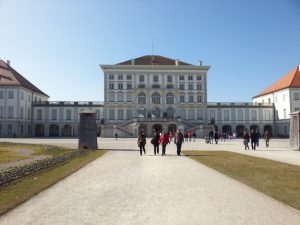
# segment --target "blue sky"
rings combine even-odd
[[[98,64],[114,64],[151,53],[152,39],[154,40],[154,54],[181,60],[196,65],[198,60],[202,60],[205,65],[210,65],[212,69],[208,73],[208,101],[215,102],[251,101],[252,97],[264,89],[300,63],[300,0],[253,0],[249,1],[233,0],[129,0],[125,1],[117,0],[51,0],[46,1],[34,0],[0,0],[0,19],[1,23],[0,44],[0,58],[4,60],[10,59],[14,68],[51,97],[50,100],[103,101],[103,74]]]

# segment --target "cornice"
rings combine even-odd
[[[104,71],[122,71],[126,70],[133,71],[153,71],[157,72],[164,71],[166,72],[171,71],[173,72],[178,71],[194,71],[205,72],[209,70],[210,68],[210,66],[205,66],[185,65],[178,65],[180,66],[172,65],[100,65],[100,68]]]

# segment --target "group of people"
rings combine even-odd
[[[207,136],[205,138],[205,143],[213,144],[214,141],[217,145],[219,140],[224,141],[229,140],[227,139],[232,139],[236,138],[236,133],[233,133],[233,134],[230,132],[224,132],[214,131],[211,129]]]
[[[252,129],[250,134],[250,136],[246,130],[245,130],[243,134],[243,143],[245,147],[245,150],[249,150],[249,142],[251,142],[251,146],[252,150],[256,150],[256,149],[259,145],[259,143],[260,133],[253,129]],[[269,147],[270,135],[269,131],[267,129],[264,133],[264,137],[266,145],[266,147]]]
[[[154,130],[152,139],[151,140],[151,144],[153,145],[154,151],[154,155],[159,154],[159,147],[161,144],[162,150],[162,156],[166,156],[166,147],[174,138],[174,143],[176,144],[177,150],[177,155],[180,156],[181,154],[181,150],[182,144],[184,141],[184,136],[179,129],[178,129],[175,134],[169,135],[171,134],[167,132],[159,133],[158,131]],[[145,135],[143,131],[141,131],[138,137],[138,141],[137,141],[139,149],[140,149],[140,155],[142,156],[143,153],[146,154],[146,150],[145,147],[146,143],[146,139]]]

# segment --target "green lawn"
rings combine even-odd
[[[81,157],[75,158],[55,167],[48,168],[40,171],[36,173],[17,180],[9,183],[0,187],[0,215],[1,215],[32,197],[43,190],[58,182],[87,164],[92,161],[103,155],[107,151],[91,151],[87,154]]]
[[[251,187],[272,197],[290,206],[300,210],[300,167],[275,161],[231,152],[221,151],[183,151],[184,155],[185,155],[201,163],[237,180],[246,184]]]
[[[41,155],[56,156],[62,153],[67,151],[71,151],[71,149],[63,148],[65,149],[53,148],[49,149],[45,146],[39,145],[28,145],[18,144],[4,143],[0,143],[0,164],[13,162],[18,161],[24,159],[31,158],[35,155]],[[28,150],[32,152],[32,154],[24,156],[20,155],[19,152],[22,149]]]

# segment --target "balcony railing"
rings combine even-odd
[[[273,106],[273,103],[261,103],[245,102],[207,102],[207,106]]]
[[[104,102],[100,101],[35,101],[31,104],[33,104],[33,106],[100,106],[98,105],[103,106],[104,104]]]

